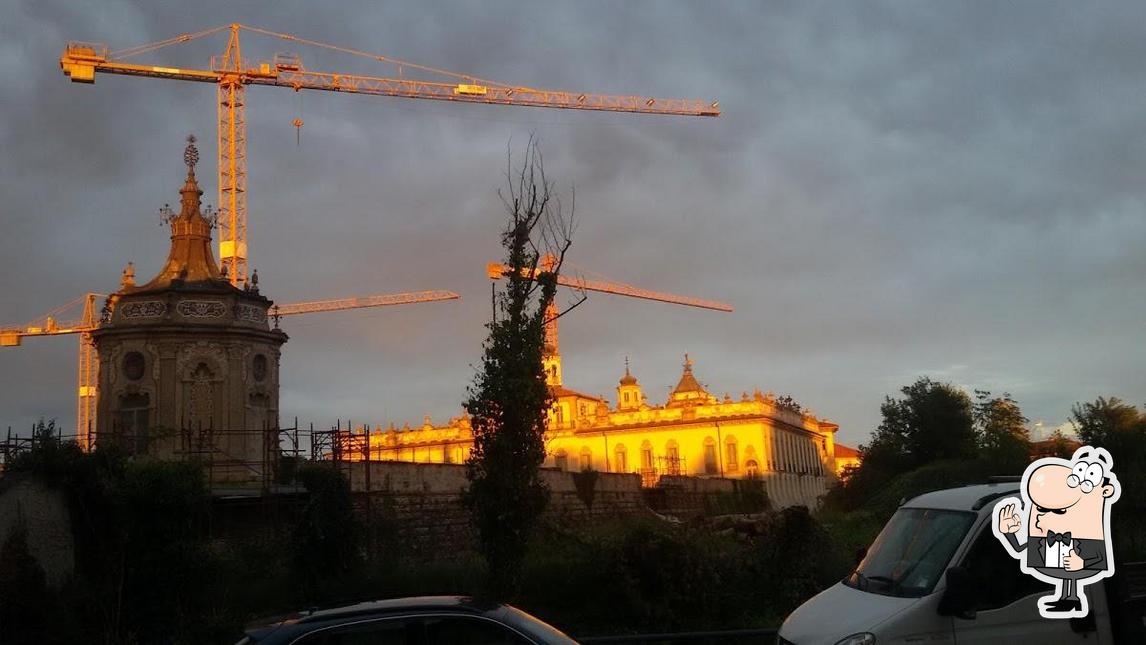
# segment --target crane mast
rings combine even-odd
[[[239,33],[239,25],[231,25],[231,34],[222,61],[217,87],[219,203],[223,223],[219,244],[221,269],[233,285],[239,286],[247,280],[247,175],[246,150],[245,87],[242,78],[242,63]]]
[[[303,90],[330,91],[382,96],[497,105],[685,116],[720,116],[718,102],[629,95],[609,95],[540,89],[496,82],[273,31],[234,23],[110,53],[106,45],[69,41],[59,61],[64,74],[74,82],[94,83],[96,72],[216,84],[217,97],[219,218],[221,231],[219,246],[221,266],[231,283],[239,287],[247,281],[248,247],[246,85],[261,85]],[[396,66],[398,78],[306,70],[297,56],[278,55],[272,60],[249,66],[243,57],[240,34],[243,30],[293,43],[328,49]],[[230,33],[223,54],[211,58],[209,69],[146,65],[126,62],[128,58],[226,31]],[[403,73],[410,69],[448,79],[443,81],[405,78]]]
[[[77,394],[77,441],[82,451],[89,451],[93,446],[92,432],[95,427],[98,374],[98,359],[92,339],[91,330],[99,324],[96,312],[96,300],[99,294],[89,293],[86,297],[81,322],[83,327],[88,328],[79,333],[78,347]]]

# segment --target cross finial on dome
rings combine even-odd
[[[196,138],[193,134],[189,134],[187,138],[188,145],[186,146],[184,154],[184,160],[189,169],[189,173],[193,173],[195,165],[198,163],[199,158],[199,154],[195,144]]]
[[[629,385],[637,385],[637,379],[631,375],[630,368],[630,361],[627,355],[625,357],[625,374],[620,380],[620,385],[624,386]]]

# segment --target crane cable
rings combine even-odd
[[[183,34],[164,40],[112,52],[108,54],[108,59],[122,60],[134,56],[175,44],[186,42],[207,36],[221,31],[228,28],[230,25],[224,25],[189,34]]]

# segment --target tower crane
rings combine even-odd
[[[25,325],[0,328],[0,347],[20,346],[24,337],[52,336],[78,334],[77,407],[76,436],[81,448],[87,451],[91,445],[91,429],[95,427],[96,404],[99,360],[93,346],[91,334],[100,325],[95,301],[104,294],[88,293]],[[425,291],[274,305],[270,313],[275,316],[285,316],[459,299],[459,295],[450,291]],[[82,312],[78,319],[63,322],[59,318],[82,303]]]
[[[253,84],[303,90],[316,90],[454,102],[686,116],[720,116],[718,102],[546,90],[492,81],[250,26],[234,23],[113,52],[104,44],[69,42],[59,60],[62,70],[73,82],[94,83],[97,72],[141,77],[212,83],[217,89],[219,223],[222,229],[219,246],[222,269],[232,284],[239,286],[247,280],[248,219],[247,198],[247,139],[245,87]],[[306,70],[297,54],[276,54],[273,59],[254,63],[243,55],[241,33],[245,31],[292,43],[323,48],[394,66],[397,75],[389,77]],[[223,54],[212,57],[208,69],[147,65],[127,61],[136,56],[224,32],[230,32]],[[406,78],[409,71],[439,80]]]
[[[732,312],[733,308],[725,303],[648,290],[619,282],[604,280],[592,280],[579,276],[570,276],[559,272],[556,284],[569,287],[582,292],[592,291],[725,312]],[[558,340],[558,313],[555,301],[551,299],[545,314],[545,337],[544,360],[547,382],[556,386],[562,385],[562,381]],[[553,255],[545,254],[538,263],[538,267],[532,270],[522,269],[522,276],[535,281],[542,273],[550,273],[556,268],[557,260]],[[503,263],[487,263],[487,275],[492,280],[500,279],[513,272],[512,268]]]

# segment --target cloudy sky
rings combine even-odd
[[[541,139],[547,171],[563,192],[575,187],[578,228],[570,260],[582,269],[643,287],[730,302],[733,315],[597,294],[561,322],[567,386],[612,397],[627,355],[652,402],[664,400],[688,351],[699,379],[717,394],[760,388],[788,394],[841,425],[840,441],[860,444],[878,422],[881,398],[924,374],[969,388],[1011,391],[1031,419],[1061,424],[1073,402],[1110,394],[1141,403],[1146,385],[1146,217],[1146,72],[1146,5],[1065,3],[609,2],[354,3],[230,2],[0,2],[0,323],[23,323],[87,291],[110,292],[128,259],[147,280],[165,258],[168,236],[155,211],[178,198],[186,133],[202,138],[204,190],[214,204],[215,94],[209,85],[107,75],[91,86],[69,83],[56,62],[67,40],[96,41],[123,48],[235,21],[514,84],[581,91],[720,100],[720,119],[570,112],[254,88],[248,91],[251,259],[266,295],[280,302],[427,289],[454,289],[463,300],[287,319],[281,412],[322,427],[341,419],[385,424],[456,415],[480,353],[491,293],[483,265],[499,258],[500,201],[507,147],[518,151],[532,131]],[[64,337],[33,339],[0,354],[0,424],[21,430],[41,416],[74,423],[75,341]],[[225,44],[218,38],[141,57],[141,63],[203,67]],[[316,70],[388,74],[391,68],[301,47],[304,65]],[[243,47],[251,58],[269,58],[286,44],[251,35]],[[306,121],[297,145],[294,118]]]

